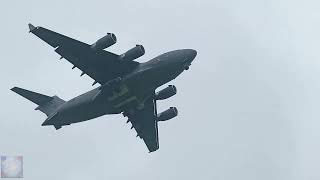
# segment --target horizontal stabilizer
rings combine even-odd
[[[56,111],[65,101],[56,96],[51,97],[24,89],[17,87],[15,87],[11,89],[11,90],[29,100],[38,105],[38,107],[34,110],[39,110],[46,114],[48,116]]]
[[[52,100],[52,97],[51,97],[37,93],[27,90],[17,87],[12,88],[11,90],[20,95],[33,102],[38,105],[42,105]]]

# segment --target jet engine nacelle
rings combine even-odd
[[[145,50],[143,46],[141,45],[136,45],[135,47],[129,50],[121,55],[120,56],[120,60],[123,61],[133,61],[133,60],[138,58],[144,55],[145,54]]]
[[[157,122],[158,121],[166,121],[175,117],[178,115],[178,111],[176,107],[171,107],[165,111],[161,112],[163,113],[158,114]]]
[[[99,50],[103,50],[103,49],[107,48],[116,43],[117,40],[115,35],[112,33],[108,33],[108,34],[97,41],[93,44],[91,45],[91,49],[93,49],[95,51]]]
[[[173,85],[169,85],[169,86],[162,90],[161,90],[155,94],[155,99],[158,100],[163,100],[171,97],[177,93],[177,88]]]

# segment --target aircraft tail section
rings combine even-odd
[[[11,90],[29,100],[38,105],[38,107],[34,110],[39,110],[44,113],[48,116],[56,112],[56,111],[61,105],[65,103],[66,102],[62,99],[56,96],[52,96],[52,97],[41,94],[24,89],[17,87],[15,87],[11,89]]]

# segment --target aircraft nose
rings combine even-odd
[[[186,56],[186,57],[185,61],[189,63],[191,63],[195,58],[197,54],[197,51],[192,49],[185,49],[184,52]]]
[[[190,57],[193,61],[197,55],[197,51],[192,49],[188,50],[190,51],[189,54],[190,52]]]

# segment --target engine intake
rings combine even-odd
[[[173,96],[177,93],[177,88],[173,85],[169,85],[169,86],[162,90],[161,90],[155,94],[155,99],[158,100],[163,100],[169,98]]]
[[[123,61],[133,61],[133,60],[138,58],[144,55],[145,54],[145,50],[143,46],[141,45],[136,45],[135,47],[129,50],[121,55],[120,56],[120,60]]]
[[[178,115],[178,111],[176,107],[170,107],[170,108],[166,110],[159,114],[158,115],[157,121],[166,121],[175,117]]]
[[[115,44],[117,40],[116,36],[112,33],[108,33],[108,34],[97,41],[93,44],[91,45],[91,49],[93,49],[95,51],[102,50],[109,47],[114,44]]]

